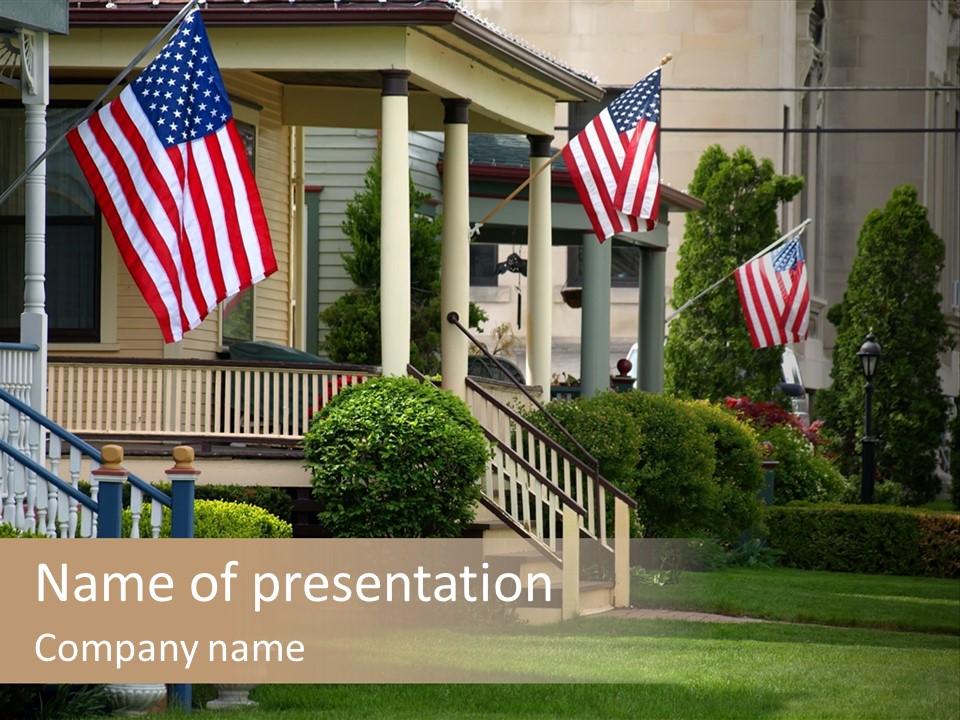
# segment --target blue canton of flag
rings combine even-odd
[[[203,23],[193,24],[194,15],[190,15],[156,58],[134,82],[133,89],[164,147],[196,139],[220,130],[232,116],[228,99]]]
[[[793,268],[798,263],[804,260],[800,243],[798,238],[794,238],[773,252],[772,262],[775,272],[784,272]]]
[[[660,117],[660,73],[653,73],[614,100],[608,108],[615,127],[618,133],[632,131],[642,119],[659,125]]]

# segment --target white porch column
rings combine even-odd
[[[30,405],[41,413],[46,413],[47,320],[45,309],[45,259],[46,169],[44,161],[25,179],[25,216],[24,307],[20,323],[20,342],[38,345],[40,349],[34,356]],[[49,75],[48,70],[49,46],[47,33],[22,30],[20,35],[22,56],[22,101],[25,107],[25,167],[29,167],[45,151],[47,142],[46,109],[49,99]]]
[[[541,386],[546,394],[549,390],[551,379],[552,320],[552,225],[551,202],[551,170],[547,167],[531,182],[529,192],[527,293],[528,304],[526,368],[527,384]],[[530,149],[530,172],[534,172],[549,161],[551,136],[529,135]]]
[[[382,371],[384,375],[405,375],[410,358],[410,225],[408,121],[408,84],[409,70],[382,70],[382,140],[381,147],[382,169],[381,225],[381,317]]]
[[[470,101],[465,99],[444,99],[444,133],[443,214],[441,267],[441,361],[442,387],[465,400],[466,396],[465,380],[468,364],[468,340],[459,329],[446,321],[447,313],[456,312],[464,326],[468,326],[469,310],[469,184],[468,113]]]

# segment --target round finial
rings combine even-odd
[[[102,459],[101,468],[107,470],[119,470],[124,457],[123,447],[117,445],[104,445],[101,450]]]
[[[625,358],[621,358],[617,363],[617,369],[620,377],[624,377],[628,376],[630,371],[633,368],[632,363],[629,359]]]
[[[175,464],[174,469],[192,469],[192,464],[195,457],[195,452],[193,448],[189,446],[176,446],[173,451],[173,457]]]

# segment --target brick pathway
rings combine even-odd
[[[621,608],[602,613],[603,616],[615,617],[649,619],[671,619],[706,622],[747,623],[768,622],[758,618],[730,616],[709,613],[658,609]]]

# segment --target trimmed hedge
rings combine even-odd
[[[960,515],[888,506],[823,504],[774,506],[764,509],[768,545],[785,551],[780,564],[802,569],[901,575],[920,575],[947,578],[960,578]]]

